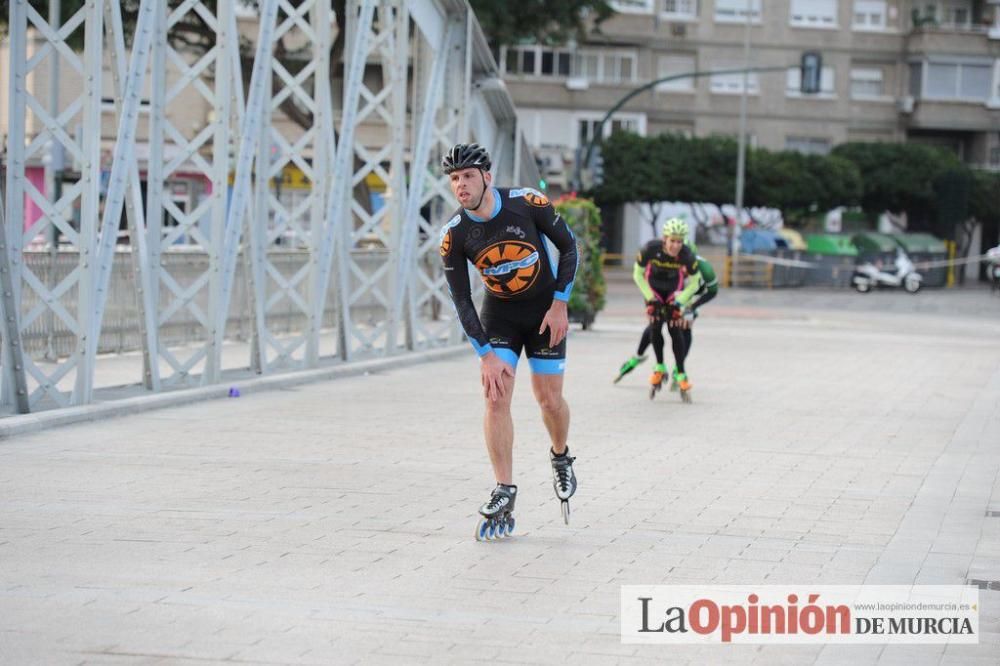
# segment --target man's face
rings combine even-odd
[[[468,208],[480,201],[484,190],[491,182],[491,174],[483,172],[477,168],[468,168],[452,172],[449,176],[451,191],[462,207]]]
[[[663,242],[665,251],[669,256],[674,257],[678,256],[684,243],[684,239],[682,237],[674,236],[669,236],[664,238]]]

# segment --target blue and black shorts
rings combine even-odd
[[[550,335],[548,328],[540,335],[539,330],[545,315],[552,303],[552,293],[526,301],[508,301],[486,296],[482,307],[481,320],[491,345],[496,355],[516,369],[523,348],[534,374],[562,374],[565,368],[566,338],[554,347],[549,347]]]

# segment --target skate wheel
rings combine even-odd
[[[681,397],[683,402],[688,404],[692,403],[692,398],[689,391],[682,391],[681,393]]]
[[[485,541],[489,539],[488,535],[488,531],[489,521],[484,518],[479,521],[476,528],[476,541]]]
[[[561,511],[564,522],[567,526],[569,524],[570,516],[570,508],[569,503],[566,499],[561,502]]]
[[[515,518],[512,516],[510,516],[507,521],[506,525],[505,536],[510,536],[513,534],[515,527]]]

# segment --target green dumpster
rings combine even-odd
[[[857,256],[858,251],[851,241],[851,237],[844,234],[810,234],[806,236],[807,251],[812,254],[834,256]]]

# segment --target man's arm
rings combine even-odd
[[[535,222],[540,232],[551,240],[558,250],[560,254],[555,280],[555,289],[554,300],[568,302],[571,294],[578,265],[578,250],[575,236],[567,223],[555,210],[550,203],[544,206],[535,208]]]
[[[708,262],[699,258],[698,262],[699,270],[703,281],[704,291],[699,298],[690,305],[690,310],[695,311],[701,306],[712,300],[717,294],[719,289],[718,280],[714,270]]]
[[[700,273],[699,265],[692,253],[684,267],[689,279],[682,290],[675,295],[674,302],[681,307],[686,307],[694,295],[702,285],[702,277]]]
[[[456,238],[455,228],[447,227],[443,230],[440,252],[446,278],[453,303],[463,329],[480,358],[493,350],[477,313],[472,299],[468,268],[468,260],[462,249],[460,239]]]
[[[645,301],[648,302],[654,300],[655,296],[650,286],[646,277],[645,264],[648,263],[643,256],[642,250],[637,256],[633,269],[633,279],[642,294]]]

